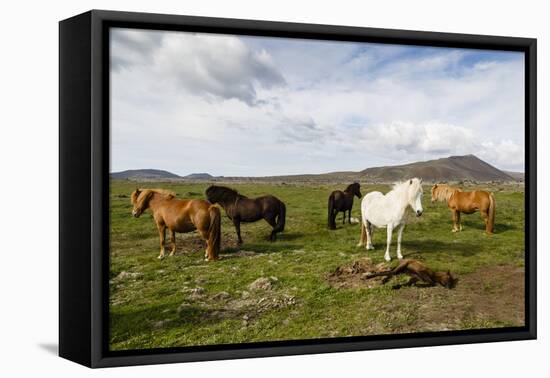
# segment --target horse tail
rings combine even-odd
[[[328,225],[329,229],[336,229],[334,211],[334,203],[335,199],[334,197],[334,193],[331,193],[328,200]]]
[[[488,221],[486,231],[488,233],[493,233],[494,231],[494,225],[496,208],[496,204],[493,193],[489,193],[489,202],[488,217]]]
[[[208,234],[208,260],[214,260],[218,259],[220,250],[221,238],[221,215],[220,210],[217,206],[213,205],[209,207],[210,223]]]
[[[279,208],[279,213],[277,218],[277,222],[275,227],[272,232],[282,232],[284,231],[286,216],[286,206],[281,200]]]

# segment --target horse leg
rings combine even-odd
[[[457,225],[457,221],[459,212],[458,211],[453,209],[452,212],[453,225],[452,232],[456,232],[460,230],[459,229]]]
[[[393,230],[393,226],[392,224],[388,224],[387,227],[387,245],[385,254],[384,258],[387,262],[391,261],[390,252],[389,253],[392,236]]]
[[[372,245],[373,235],[373,231],[374,231],[373,227],[371,223],[367,221],[366,233],[367,239],[367,244],[366,249],[369,250],[373,250],[374,248],[373,243]]]
[[[461,215],[460,211],[457,211],[457,215],[458,229],[460,231],[464,230],[463,229],[461,222]]]
[[[165,238],[165,234],[166,226],[163,224],[157,224],[158,229],[159,233],[160,241],[160,253],[158,257],[160,259],[164,258]]]
[[[359,243],[358,242],[357,247],[361,247],[366,245],[367,234],[365,222],[362,219],[361,224],[360,240]]]
[[[405,225],[406,224],[401,224],[398,230],[397,247],[397,256],[399,260],[403,259],[403,257],[401,253],[401,245],[402,235]]]
[[[480,214],[483,220],[484,220],[485,228],[487,231],[488,225],[489,215],[487,210],[484,210],[480,209]]]
[[[343,223],[341,224],[345,224],[346,216],[346,210],[344,210],[343,213]]]
[[[172,245],[170,255],[168,256],[172,256],[175,254],[176,250],[176,235],[175,231],[170,229],[170,233],[171,245]]]
[[[238,245],[242,245],[243,243],[243,241],[241,237],[240,224],[240,219],[239,219],[235,217],[234,216],[233,221],[236,231],[238,239],[237,243]]]
[[[348,210],[348,224],[351,224],[351,210],[352,209]]]
[[[268,215],[264,216],[264,218],[266,221],[273,229],[270,235],[270,241],[273,242],[276,240],[276,233],[274,229],[275,229],[276,225],[276,221],[275,216],[267,216]]]
[[[392,289],[399,289],[402,287],[409,287],[414,285],[418,282],[418,278],[414,277],[410,277],[410,279],[404,284],[398,284],[393,286]]]
[[[197,229],[199,232],[202,238],[202,239],[206,241],[206,246],[204,258],[205,258],[205,262],[209,260],[209,253],[208,255],[209,247],[210,247],[208,241],[209,239],[208,229]]]

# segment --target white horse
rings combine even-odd
[[[363,199],[361,205],[361,237],[358,246],[366,246],[367,250],[374,249],[372,243],[373,231],[373,226],[380,228],[387,227],[387,244],[384,258],[387,262],[391,260],[389,251],[392,237],[392,233],[395,228],[398,228],[397,248],[397,258],[402,260],[401,247],[402,234],[405,224],[405,210],[409,205],[418,217],[423,214],[422,202],[422,179],[414,178],[403,182],[395,184],[392,190],[385,195],[377,191],[366,194]]]

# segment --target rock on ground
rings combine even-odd
[[[249,291],[265,290],[263,291],[271,290],[273,287],[273,282],[277,281],[276,277],[261,277],[252,282],[248,287]]]

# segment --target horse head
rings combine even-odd
[[[417,217],[422,215],[423,211],[422,204],[423,189],[422,188],[422,179],[414,178],[410,179],[408,184],[409,186],[408,190],[409,198],[409,204],[415,213]]]
[[[432,186],[431,191],[431,202],[433,203],[437,200],[437,196],[436,191],[437,193],[438,184],[436,184]]]
[[[353,182],[355,183],[349,185],[346,189],[345,192],[351,193],[352,194],[356,196],[360,199],[362,196],[361,192],[360,191],[360,184],[356,182]]]
[[[456,285],[458,282],[458,278],[454,277],[450,271],[448,270],[444,275],[442,282],[446,288],[451,289],[453,289]]]
[[[133,206],[132,215],[137,218],[148,208],[149,201],[152,196],[154,192],[150,190],[144,190],[136,189],[131,195],[131,202]]]
[[[218,203],[223,206],[232,203],[230,204],[234,203],[237,198],[241,197],[237,191],[227,187],[221,186],[211,185],[206,189],[205,194],[208,201],[212,203]]]

